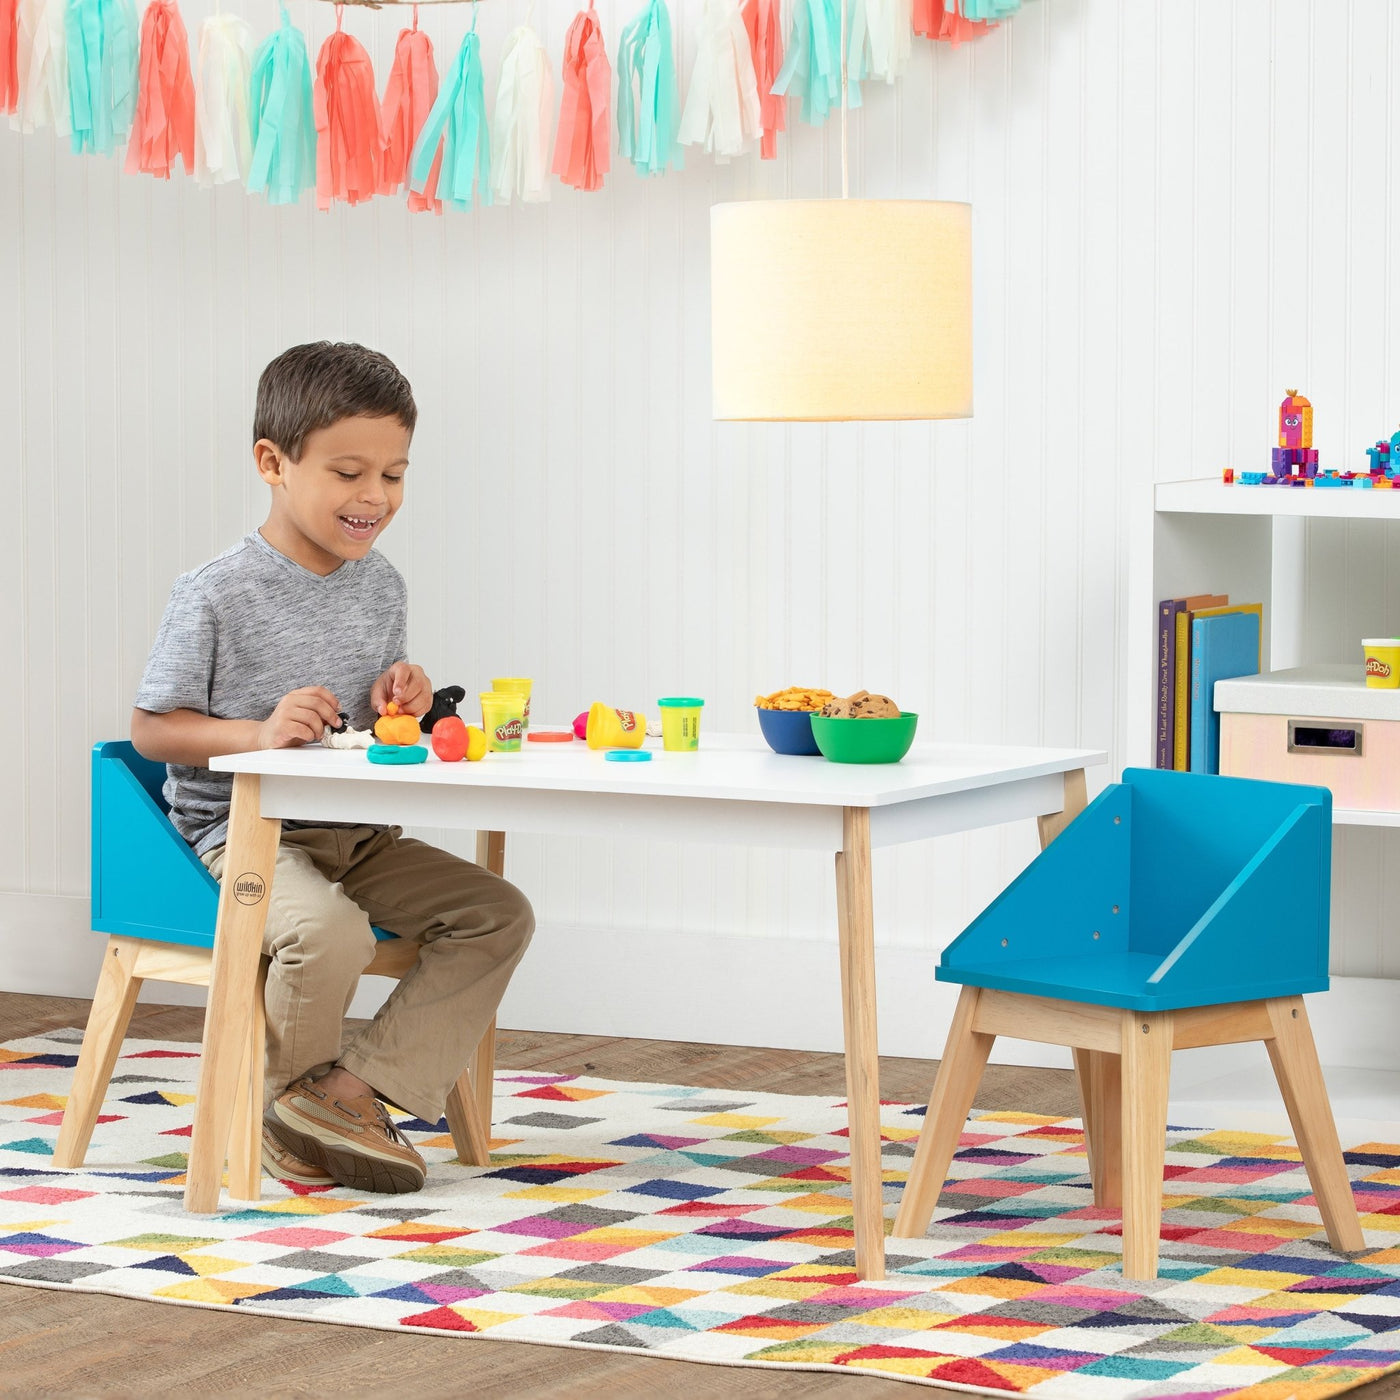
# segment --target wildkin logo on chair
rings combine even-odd
[[[262,877],[252,872],[246,872],[235,879],[233,890],[235,897],[242,905],[256,905],[264,898],[266,886]]]

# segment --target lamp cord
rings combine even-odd
[[[840,71],[841,77],[840,132],[841,186],[841,198],[848,198],[848,147],[847,126],[848,100],[847,11],[848,0],[841,0],[840,9]]]

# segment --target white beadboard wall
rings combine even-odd
[[[689,151],[685,173],[645,182],[618,164],[602,192],[432,218],[385,199],[359,209],[270,208],[240,192],[122,175],[119,160],[74,157],[48,134],[0,134],[0,422],[7,428],[0,538],[0,650],[7,682],[7,777],[0,785],[0,987],[86,994],[99,941],[84,932],[88,746],[126,731],[131,697],[171,581],[260,522],[266,505],[249,457],[249,424],[258,369],[285,345],[316,337],[361,339],[393,355],[413,381],[421,409],[405,508],[383,546],[410,582],[412,652],[439,684],[531,673],[539,717],[563,721],[597,698],[648,709],[668,691],[705,695],[707,727],[752,729],[752,694],[795,682],[884,690],[921,712],[923,737],[1104,746],[1120,766],[1147,720],[1124,702],[1127,637],[1152,621],[1126,609],[1131,533],[1149,483],[1262,459],[1285,384],[1312,396],[1324,459],[1350,462],[1400,418],[1390,343],[1400,279],[1396,14],[1387,0],[1188,0],[1172,6],[1115,0],[1034,0],[1002,30],[956,51],[920,40],[900,86],[871,86],[851,125],[853,194],[971,200],[976,224],[976,419],[939,425],[735,426],[709,418],[708,207],[720,199],[836,193],[837,135],[795,125],[776,162],[719,163]],[[510,842],[509,873],[535,900],[542,931],[502,1015],[509,1025],[827,1047],[839,1039],[831,878],[824,861],[759,853],[520,838]],[[941,1044],[946,1006],[930,980],[936,950],[1034,854],[1034,830],[1021,825],[876,855],[877,902],[888,982],[883,1048],[928,1054]],[[1394,601],[1400,561],[1395,538],[1358,525],[1316,544],[1314,562]],[[1352,930],[1341,891],[1338,970],[1400,972],[1378,941],[1373,894]],[[479,14],[489,89],[524,0],[491,0]],[[345,24],[370,46],[382,79],[405,11],[347,11]],[[423,7],[444,69],[468,21],[464,6]],[[534,15],[556,66],[575,4],[549,0]],[[314,50],[335,22],[329,4],[292,0]],[[688,73],[700,0],[675,0],[682,73]],[[635,0],[598,0],[610,50]],[[242,0],[259,38],[276,19],[269,0]],[[1394,843],[1371,831],[1364,863],[1384,863]],[[183,5],[191,35],[208,7]]]

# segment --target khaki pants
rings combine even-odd
[[[370,1084],[384,1099],[433,1124],[442,1116],[446,1098],[486,1029],[534,930],[533,910],[520,890],[482,868],[389,828],[358,827],[284,829],[278,851],[264,938],[264,953],[270,960],[266,984],[267,1037],[266,1102],[304,1074],[319,1075],[337,1063]],[[361,974],[375,953],[371,923],[422,945],[416,967],[401,979],[369,1026],[343,1041],[343,1022]],[[215,878],[222,878],[225,847],[218,847],[201,857]]]

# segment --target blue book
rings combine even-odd
[[[1216,681],[1260,672],[1262,605],[1247,604],[1199,613],[1192,620],[1191,649],[1191,710],[1190,772],[1214,774],[1219,772],[1219,717],[1214,707],[1214,690]]]

